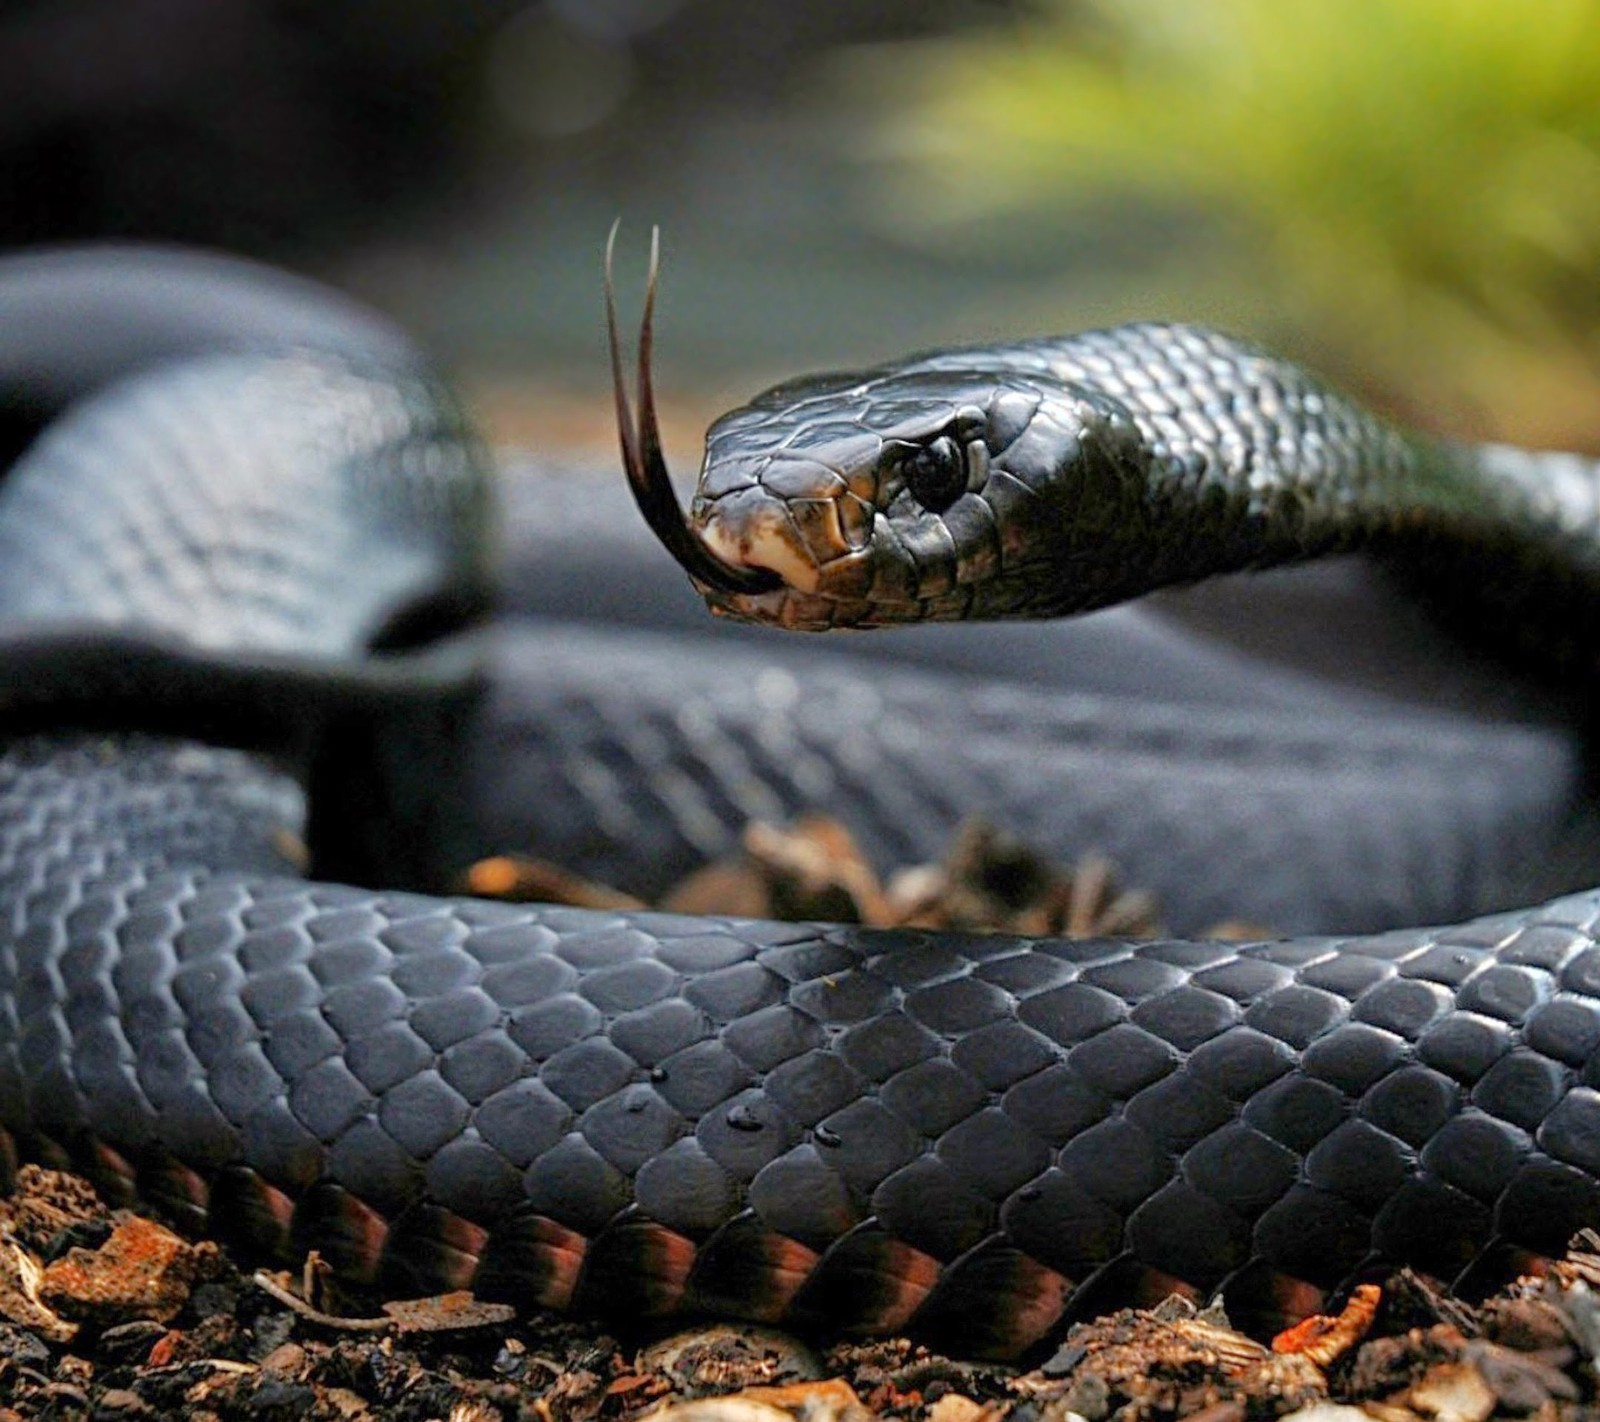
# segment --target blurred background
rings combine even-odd
[[[599,255],[611,219],[623,216],[624,301],[635,302],[651,223],[662,224],[666,252],[659,363],[676,443],[693,444],[706,418],[762,383],[806,368],[884,359],[917,347],[1147,316],[1195,317],[1268,339],[1407,417],[1443,430],[1592,448],[1600,441],[1600,0],[1543,0],[1534,18],[1497,0],[603,0],[0,0],[0,242],[12,246],[74,238],[140,237],[201,243],[261,257],[334,281],[395,315],[444,358],[499,439],[525,443],[610,442],[599,302]]]

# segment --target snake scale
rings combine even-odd
[[[451,764],[438,739],[482,690],[472,628],[493,582],[486,466],[455,406],[397,336],[279,287],[252,296],[240,272],[200,273],[239,301],[207,325],[149,299],[126,351],[71,303],[105,273],[60,259],[0,273],[0,294],[44,280],[54,349],[4,368],[43,428],[0,483],[0,1104],[7,1157],[74,1165],[117,1202],[138,1197],[261,1258],[294,1261],[316,1247],[351,1285],[412,1294],[450,1288],[629,1319],[699,1310],[845,1333],[910,1330],[967,1353],[1017,1354],[1092,1311],[1178,1291],[1220,1295],[1252,1327],[1311,1312],[1384,1263],[1404,1262],[1466,1290],[1535,1263],[1600,1214],[1600,893],[1442,927],[1260,943],[1047,941],[518,906],[308,880],[296,845],[306,814],[354,825],[381,789],[345,805],[319,788],[356,748],[410,725],[391,755],[420,775]],[[639,422],[623,419],[625,454],[650,519],[719,611],[803,626],[1066,612],[1204,574],[1375,543],[1510,628],[1528,607],[1568,606],[1539,651],[1571,662],[1594,647],[1597,472],[1578,458],[1428,445],[1395,433],[1293,367],[1209,332],[1157,325],[912,361],[782,386],[716,423],[690,524],[664,486],[649,383],[647,318]],[[643,695],[653,669],[607,671],[611,695]],[[138,284],[195,278],[187,259],[144,271]],[[600,632],[569,659],[612,667]]]

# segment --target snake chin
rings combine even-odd
[[[786,590],[754,595],[724,594],[697,582],[695,587],[705,599],[708,611],[715,617],[735,622],[765,625],[796,626],[785,613],[791,601]],[[802,628],[802,630],[826,630],[826,623],[813,628]]]
[[[757,594],[724,593],[697,584],[711,614],[730,621],[776,627],[798,632],[826,632],[851,625],[838,617],[838,605],[835,600],[796,592],[788,588]]]

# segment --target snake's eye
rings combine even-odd
[[[956,440],[947,435],[941,435],[930,443],[913,448],[901,461],[900,468],[906,487],[916,501],[930,512],[939,513],[950,507],[966,489],[968,476],[963,450]]]

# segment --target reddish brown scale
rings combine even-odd
[[[149,1201],[161,1215],[185,1233],[193,1236],[205,1233],[211,1212],[210,1190],[206,1179],[192,1169],[171,1158],[161,1158],[152,1162],[140,1164],[130,1180],[137,1198]],[[116,1154],[102,1145],[101,1154],[109,1156]]]
[[[799,1242],[769,1231],[748,1211],[717,1230],[699,1249],[689,1281],[690,1306],[697,1312],[734,1316],[760,1322],[774,1323],[783,1319],[795,1297],[818,1263],[819,1255]]]
[[[493,1230],[486,1244],[472,1287],[483,1298],[517,1302],[526,1307],[540,1307],[563,1311],[571,1308],[587,1254],[588,1240],[582,1235],[539,1215],[521,1215]]]
[[[921,1309],[910,1322],[910,1332],[940,1348],[984,1356],[1015,1355],[1032,1346],[1055,1326],[1073,1293],[1074,1283],[1002,1241],[988,1240],[946,1267]]]
[[[1326,1312],[1329,1300],[1328,1292],[1308,1282],[1283,1273],[1264,1264],[1249,1264],[1228,1282],[1228,1313],[1234,1325],[1251,1336],[1266,1337],[1279,1330],[1285,1320],[1303,1318]]]
[[[1470,1298],[1484,1297],[1504,1286],[1508,1281],[1527,1276],[1544,1278],[1550,1275],[1557,1261],[1548,1256],[1505,1242],[1491,1245],[1468,1269],[1448,1284],[1452,1290]]]
[[[389,1226],[382,1216],[340,1186],[320,1182],[298,1200],[291,1222],[290,1247],[292,1257],[303,1258],[315,1250],[332,1268],[342,1283],[358,1289],[374,1289],[378,1285]]]
[[[20,1144],[21,1158],[48,1169],[86,1173],[94,1167],[92,1160],[80,1161],[63,1145],[49,1136],[35,1133],[24,1138]]]
[[[862,1334],[903,1332],[938,1282],[941,1266],[937,1259],[888,1236],[877,1225],[867,1224],[853,1229],[826,1250],[818,1267],[798,1293],[791,1308],[791,1316],[818,1327],[843,1333]]]
[[[295,1206],[290,1196],[265,1181],[258,1172],[243,1166],[230,1166],[218,1173],[211,1185],[211,1209],[208,1226],[211,1233],[236,1249],[247,1259],[290,1263],[290,1243]]]
[[[696,1252],[691,1240],[641,1216],[631,1214],[590,1240],[572,1307],[580,1313],[626,1317],[659,1318],[681,1309]]]
[[[91,1138],[86,1140],[72,1153],[78,1170],[91,1180],[103,1200],[114,1208],[128,1207],[138,1198],[141,1188],[140,1169],[122,1154],[99,1140]],[[157,1184],[152,1175],[151,1185]]]
[[[1174,1294],[1202,1303],[1209,1291],[1123,1255],[1082,1280],[1072,1280],[995,1237],[947,1263],[889,1236],[874,1222],[854,1227],[820,1252],[766,1229],[748,1212],[723,1225],[701,1244],[635,1213],[623,1215],[590,1238],[541,1216],[518,1212],[483,1224],[420,1202],[388,1218],[344,1188],[322,1180],[295,1196],[245,1166],[228,1166],[207,1177],[159,1152],[132,1160],[91,1136],[79,1136],[70,1147],[40,1133],[21,1141],[0,1129],[0,1172],[9,1187],[21,1158],[87,1175],[110,1205],[144,1202],[191,1234],[214,1233],[246,1259],[296,1268],[313,1249],[327,1261],[342,1286],[400,1298],[469,1288],[485,1299],[613,1317],[655,1318],[685,1311],[733,1316],[838,1334],[910,1333],[968,1355],[1015,1356],[1074,1322],[1125,1308],[1151,1306]],[[1257,1261],[1227,1279],[1226,1296],[1235,1325],[1261,1337],[1328,1308],[1327,1291]],[[1475,1296],[1518,1276],[1548,1271],[1548,1257],[1504,1243],[1486,1250],[1462,1276],[1434,1284]]]
[[[470,1288],[489,1237],[489,1230],[453,1213],[431,1205],[419,1204],[405,1210],[391,1222],[379,1264],[379,1291],[394,1297],[418,1297]]]
[[[1155,1270],[1128,1256],[1114,1260],[1079,1284],[1058,1325],[1058,1330],[1072,1323],[1084,1321],[1128,1308],[1152,1307],[1173,1293],[1197,1302],[1204,1300],[1204,1292],[1181,1280]]]
[[[1130,1297],[1130,1305],[1137,1307],[1152,1307],[1174,1294],[1198,1303],[1204,1303],[1206,1292],[1185,1280],[1161,1271],[1142,1265],[1136,1268],[1136,1277]]]

